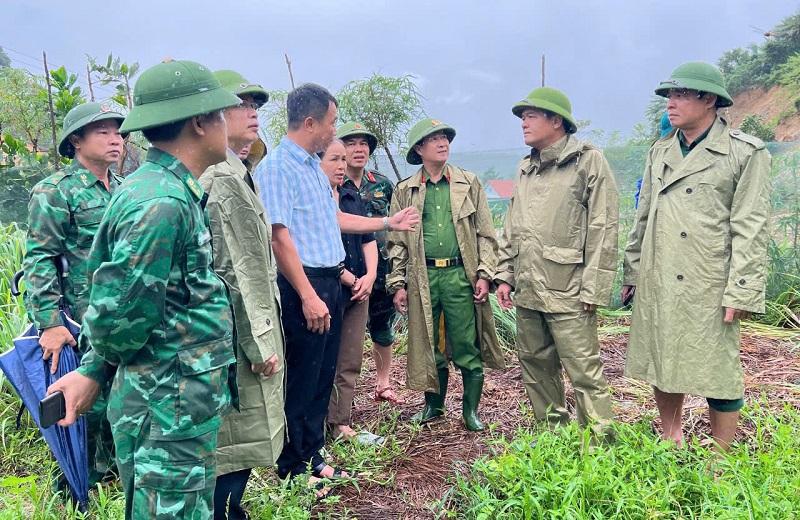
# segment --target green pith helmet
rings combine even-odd
[[[264,88],[257,84],[252,83],[247,80],[240,74],[232,70],[219,70],[214,72],[214,74],[221,84],[224,89],[238,96],[246,94],[251,95],[256,102],[263,106],[269,99],[269,93]]]
[[[660,96],[665,97],[670,89],[689,89],[717,94],[717,107],[733,106],[733,101],[726,89],[724,77],[718,68],[705,62],[687,62],[674,69],[668,80],[662,81],[660,85],[655,89],[655,93]]]
[[[548,87],[540,87],[530,92],[526,98],[515,104],[512,108],[512,113],[521,119],[524,109],[535,108],[549,111],[562,117],[562,119],[569,124],[564,126],[567,133],[575,133],[577,130],[577,125],[574,120],[571,113],[571,103],[567,96],[559,90]]]
[[[355,122],[349,122],[339,127],[336,138],[344,140],[349,137],[358,136],[364,136],[368,143],[370,156],[373,153],[377,146],[377,137],[363,126],[362,124]]]
[[[190,61],[176,61],[168,59],[142,72],[136,82],[133,97],[133,108],[123,123],[121,131],[130,132],[157,127],[238,105],[242,102],[238,97],[223,89],[219,81],[209,69],[198,63]]]
[[[424,119],[416,124],[408,133],[408,140],[409,148],[406,155],[406,159],[409,164],[416,165],[422,164],[422,159],[414,149],[414,146],[420,143],[423,139],[432,134],[440,131],[444,132],[450,142],[455,138],[456,132],[454,128],[439,121],[434,119]]]
[[[74,149],[69,146],[69,136],[87,125],[94,122],[109,119],[116,119],[121,125],[126,117],[113,110],[109,106],[96,102],[91,102],[79,105],[68,112],[64,119],[62,132],[58,145],[58,151],[61,156],[72,158],[74,157]]]

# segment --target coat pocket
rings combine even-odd
[[[175,416],[175,428],[179,430],[187,430],[219,417],[227,411],[231,403],[231,397],[228,380],[229,366],[236,362],[233,350],[225,340],[191,346],[177,352],[178,361]]]
[[[542,265],[544,276],[544,283],[547,288],[557,291],[565,291],[575,288],[579,288],[577,277],[578,266],[583,263],[583,251],[579,249],[545,245],[543,249],[543,260]]]

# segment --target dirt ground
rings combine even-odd
[[[459,465],[471,462],[488,452],[489,446],[486,441],[490,434],[468,432],[461,421],[461,388],[460,375],[452,376],[452,370],[446,403],[447,413],[445,417],[434,420],[415,435],[411,429],[398,424],[394,434],[397,441],[409,441],[402,457],[398,457],[383,475],[375,475],[366,482],[359,482],[358,490],[353,486],[336,488],[341,502],[333,508],[320,504],[317,513],[331,513],[335,516],[349,510],[347,517],[356,517],[361,520],[408,519],[432,519],[435,515],[430,507],[443,498]],[[795,343],[745,334],[742,345],[742,357],[745,373],[746,399],[759,397],[763,392],[777,410],[786,402],[800,402],[797,386],[800,382],[800,350],[792,352]],[[512,436],[519,426],[530,427],[529,421],[520,406],[527,403],[515,354],[507,354],[507,370],[488,370],[480,410],[482,419],[486,424],[497,423],[494,432]],[[646,384],[622,377],[627,335],[602,340],[602,353],[606,374],[614,390],[614,410],[618,421],[633,422],[645,415],[655,416],[655,406],[650,388]],[[387,410],[371,399],[374,388],[374,365],[370,357],[364,358],[368,369],[357,382],[355,407],[353,418],[355,424],[372,424]],[[705,399],[695,397],[687,399],[684,413],[685,435],[707,435],[709,431]],[[400,407],[400,421],[406,421],[423,406],[423,393],[404,390],[399,393],[408,403]],[[405,380],[405,356],[398,356],[393,364],[392,379],[396,388],[403,388]],[[738,432],[740,437],[747,436],[754,425],[744,423]],[[574,418],[572,394],[568,385],[568,400]],[[655,431],[661,431],[656,418],[653,426]],[[374,481],[389,481],[388,485],[378,484]]]

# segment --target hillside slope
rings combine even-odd
[[[785,142],[793,142],[800,141],[800,114],[789,99],[784,87],[776,86],[767,91],[759,87],[748,89],[734,96],[734,105],[727,110],[732,124],[736,127],[740,125],[745,116],[752,114],[761,116],[768,122],[773,122],[783,114],[790,113],[793,114],[782,119],[775,128],[776,141]]]

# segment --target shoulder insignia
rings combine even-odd
[[[202,190],[195,180],[191,178],[187,180],[187,184],[194,194],[198,197],[202,197]]]
[[[738,140],[743,141],[751,145],[757,149],[761,149],[765,147],[764,142],[760,139],[756,137],[743,132],[737,129],[730,131],[731,137]]]

